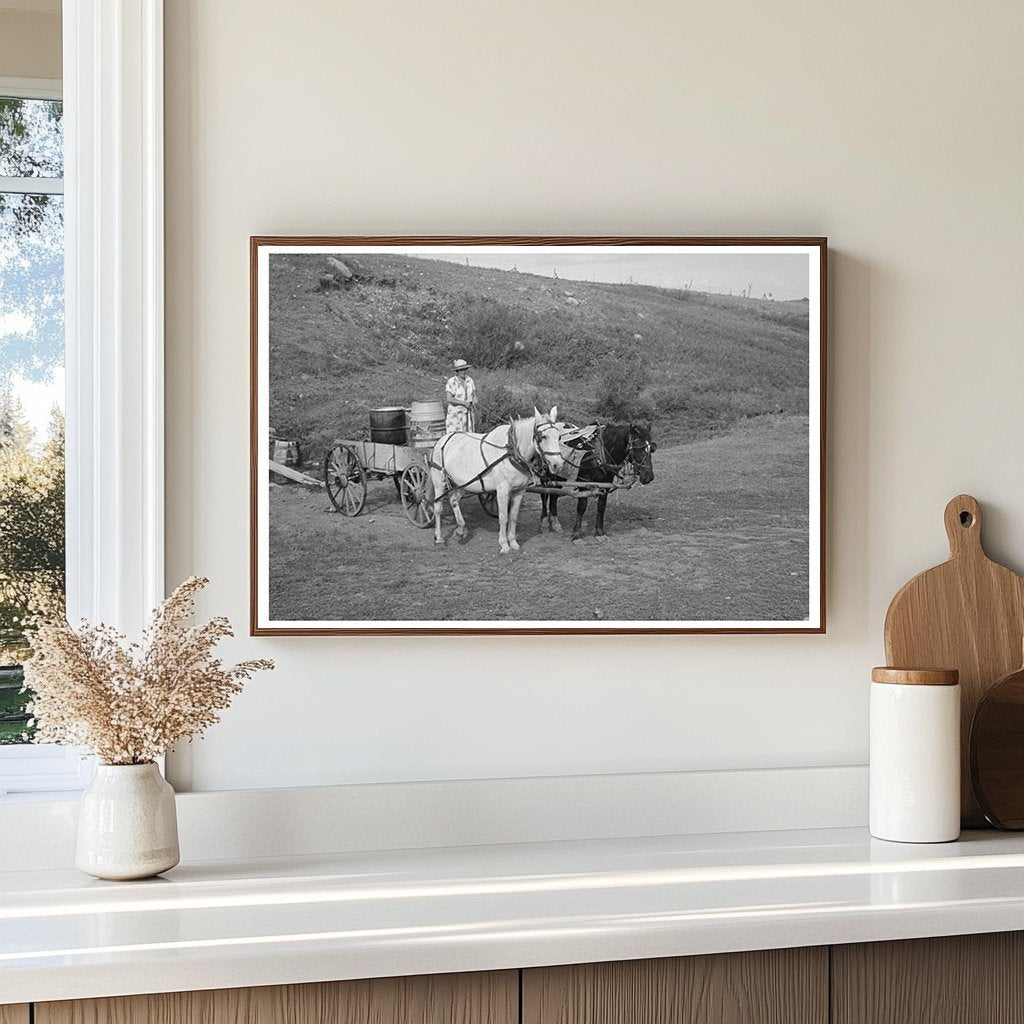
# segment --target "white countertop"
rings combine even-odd
[[[67,870],[0,872],[0,1003],[543,965],[1024,929],[1024,836],[992,832],[965,833],[960,842],[926,847],[872,841],[860,828],[542,843],[182,864],[159,880],[107,884]]]

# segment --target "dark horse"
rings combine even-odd
[[[612,483],[620,472],[630,466],[635,471],[642,485],[646,485],[654,479],[652,456],[657,447],[651,439],[651,425],[630,424],[609,424],[599,427],[593,444],[586,450],[576,479],[581,483],[590,482]],[[557,517],[558,494],[542,494],[541,531],[546,521],[552,531],[560,532],[561,528]],[[604,518],[609,492],[603,489],[597,499],[595,534],[599,539],[605,537]],[[588,501],[586,497],[577,499],[577,507],[572,536],[574,542],[582,535],[582,524]]]

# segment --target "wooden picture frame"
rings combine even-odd
[[[825,633],[825,506],[827,239],[819,237],[642,237],[255,236],[250,239],[250,627],[252,635]],[[569,481],[537,475],[545,454],[548,473],[557,462],[550,432],[534,433],[531,488],[568,496],[560,519],[580,496],[603,493],[583,483],[586,473],[619,470],[608,485],[608,538],[595,537],[591,500],[579,543],[536,528],[538,509],[528,493],[519,520],[520,551],[500,553],[498,526],[468,493],[462,500],[469,538],[436,546],[422,519],[434,508],[427,478],[454,488],[461,466],[433,464],[435,435],[460,428],[454,358],[484,365],[467,411],[497,444],[507,436],[493,425],[559,404],[557,440],[565,457],[579,444],[589,470],[558,462]],[[590,435],[573,442],[563,417],[578,423],[621,421],[624,440],[608,425],[599,436],[631,447],[620,465]],[[636,486],[646,424],[653,488]],[[443,539],[450,533],[451,507],[442,507]],[[428,410],[409,426],[409,404]],[[468,488],[492,486],[495,469]],[[379,413],[370,441],[370,409]]]

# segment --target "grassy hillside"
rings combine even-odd
[[[270,265],[270,422],[280,435],[299,438],[313,459],[335,438],[363,436],[369,408],[440,398],[454,356],[472,360],[485,421],[497,422],[510,414],[557,404],[565,417],[576,420],[650,418],[658,441],[686,441],[716,434],[747,417],[780,413],[803,415],[808,412],[807,373],[808,302],[761,300],[636,285],[578,282],[403,256],[342,256],[357,278],[344,289],[321,291],[322,258],[315,255],[274,255]]]

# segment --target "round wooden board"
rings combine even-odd
[[[1006,676],[991,687],[979,703],[974,719],[970,739],[970,778],[975,797],[987,820],[996,827],[1014,830],[1024,829],[1024,667]]]

